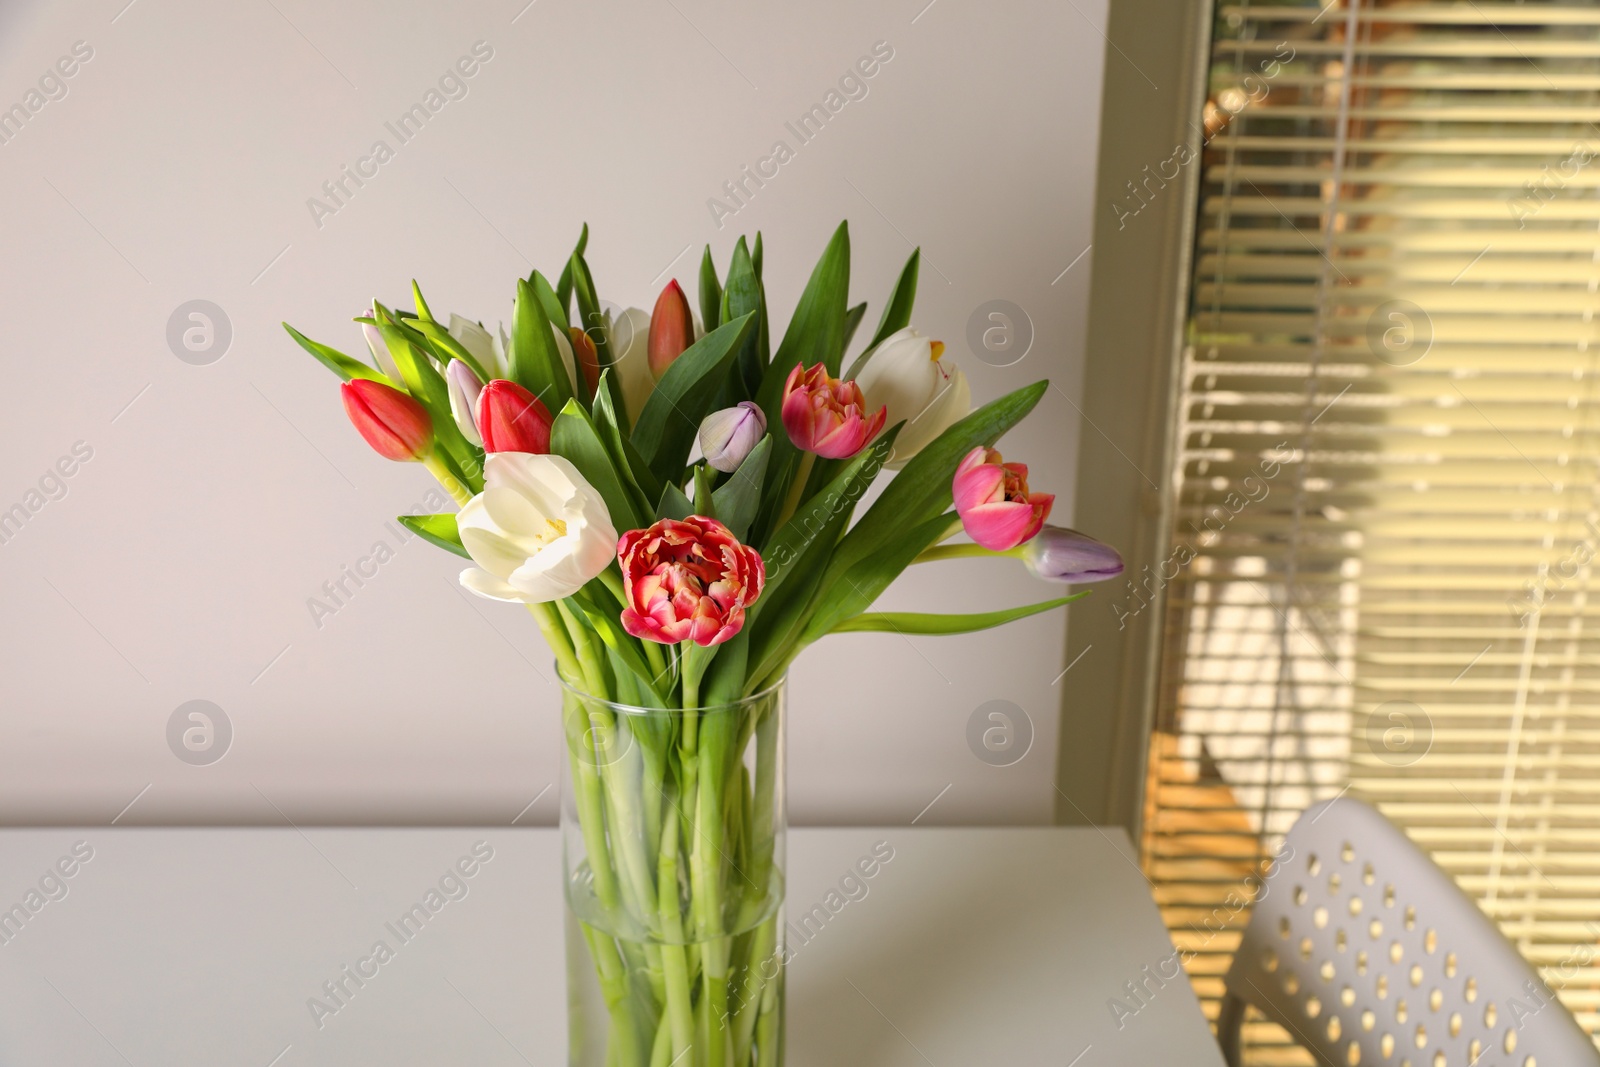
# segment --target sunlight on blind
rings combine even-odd
[[[1600,639],[1588,604],[1600,527],[1600,6],[1335,0],[1334,4],[1218,4],[1203,154],[1183,149],[1132,177],[1115,210],[1132,216],[1192,164],[1203,167],[1177,449],[1172,474],[1174,555],[1132,583],[1123,596],[1167,595],[1161,688],[1147,797],[1145,861],[1209,1012],[1238,935],[1213,932],[1222,903],[1307,804],[1347,791],[1377,804],[1482,904],[1592,1034],[1600,1029]],[[1246,1025],[1252,1063],[1310,1063],[1281,1032],[1257,1019]]]

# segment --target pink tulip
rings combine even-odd
[[[1027,483],[1027,465],[1018,463],[1004,463],[998,451],[980,446],[974,449],[961,461],[953,478],[952,489],[955,507],[967,534],[978,544],[993,551],[1007,551],[1033,538],[1042,528],[1053,504],[1054,494],[1031,493]]]
[[[627,604],[620,618],[629,635],[668,645],[691,639],[700,646],[716,645],[738,634],[745,620],[745,608],[759,597],[765,580],[764,563],[756,550],[739,542],[728,528],[714,519],[693,515],[684,520],[661,519],[648,528],[628,531],[618,542],[617,556],[623,577]]]
[[[828,459],[842,459],[855,455],[881,431],[887,418],[887,409],[881,406],[874,415],[868,416],[862,391],[854,381],[836,379],[828,375],[825,364],[819,363],[808,370],[798,363],[786,379],[781,408],[781,417],[789,437],[796,447]]]
[[[431,418],[423,406],[407,394],[374,380],[355,378],[341,385],[341,395],[348,417],[366,441],[383,457],[396,461],[419,461],[430,451],[434,440]]]

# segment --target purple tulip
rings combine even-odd
[[[446,369],[446,375],[450,405],[453,417],[462,434],[473,444],[481,446],[482,442],[476,419],[476,410],[479,397],[484,388],[484,384],[467,364],[459,359],[452,359]]]
[[[1123,560],[1114,548],[1077,531],[1055,526],[1047,526],[1023,547],[1023,559],[1028,569],[1036,578],[1074,584],[1108,580],[1122,573],[1124,566]]]
[[[760,407],[751,401],[743,401],[733,407],[713,412],[704,419],[699,430],[699,442],[707,461],[713,468],[726,473],[735,471],[766,433],[766,418]]]

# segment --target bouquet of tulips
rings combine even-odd
[[[675,279],[647,314],[601,304],[585,258],[587,227],[554,285],[538,270],[518,282],[509,336],[458,316],[437,319],[414,284],[411,312],[374,303],[361,322],[373,365],[285,329],[339,377],[350,421],[381,456],[424,464],[459,504],[459,512],[399,519],[423,538],[471,561],[460,582],[479,597],[526,604],[553,650],[561,678],[575,839],[569,841],[569,902],[608,1012],[596,1062],[623,1067],[745,1067],[780,1063],[782,965],[778,691],[790,662],[821,636],[855,630],[944,635],[983,629],[1063,606],[1073,595],[972,614],[872,613],[873,602],[909,564],[968,556],[1015,556],[1041,579],[1075,583],[1113,577],[1123,566],[1115,551],[1075,531],[1046,526],[1054,496],[1030,489],[1026,465],[1004,461],[993,445],[1034,407],[1048,385],[1042,380],[973,410],[967,381],[943,348],[910,326],[920,255],[909,257],[861,354],[843,363],[867,306],[849,304],[849,231],[839,225],[775,347],[762,279],[763,239],[738,240],[724,278],[706,248],[699,275],[698,316]],[[858,502],[885,467],[897,473],[853,523]]]

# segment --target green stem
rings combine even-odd
[[[805,451],[780,513],[770,529],[774,531],[780,530],[797,509],[803,497],[804,491],[816,458],[814,453]]]
[[[1020,545],[1015,548],[1004,551],[991,550],[974,543],[959,543],[947,545],[937,545],[925,550],[912,560],[913,564],[932,562],[948,559],[977,557],[996,558],[1024,558],[1025,546]]]
[[[473,493],[448,468],[439,454],[439,446],[436,445],[421,461],[446,490],[458,505],[464,505],[473,498]]]
[[[672,1034],[673,1063],[679,1063],[690,1048],[694,1035],[693,1006],[679,896],[678,867],[678,819],[669,816],[664,827],[658,867],[658,902],[664,942],[662,952],[666,994],[666,1007]]]
[[[582,681],[582,672],[574,651],[573,645],[558,611],[552,603],[529,603],[526,607],[538,624],[542,633],[556,658],[559,672],[569,684],[576,685]]]

